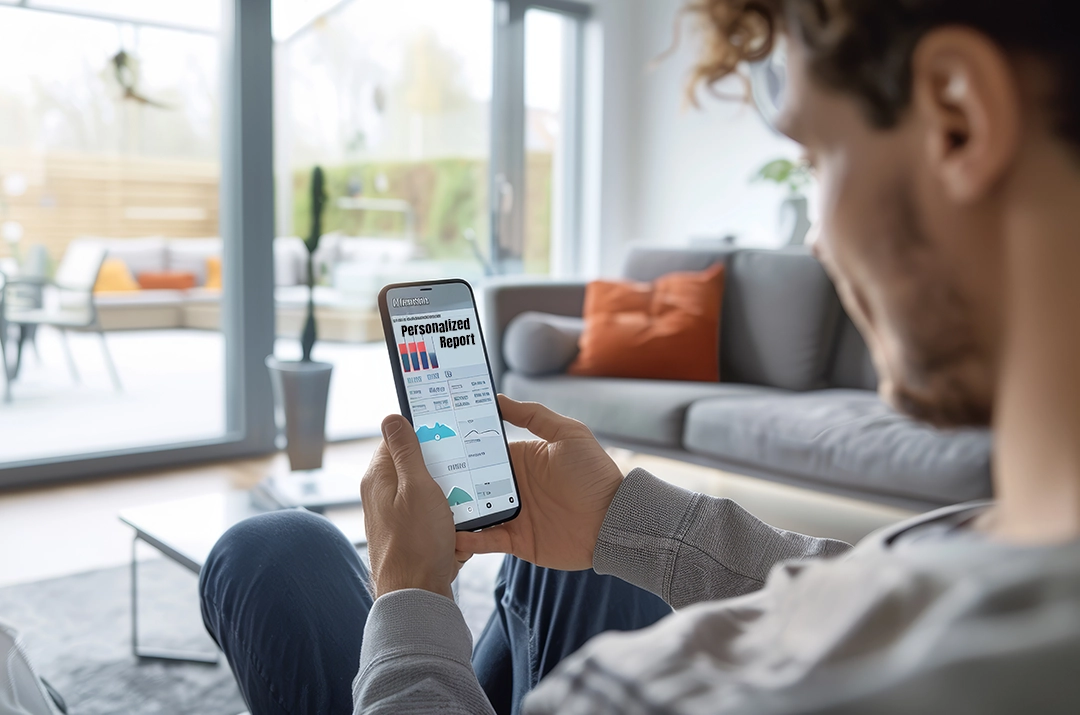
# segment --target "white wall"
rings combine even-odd
[[[778,157],[797,158],[798,145],[768,130],[753,108],[736,101],[702,96],[700,110],[684,102],[684,87],[697,50],[692,35],[685,32],[676,53],[658,62],[654,61],[672,44],[674,20],[684,0],[596,0],[596,33],[602,35],[602,49],[591,61],[602,64],[602,89],[586,85],[588,121],[598,121],[599,128],[586,133],[586,208],[586,232],[586,274],[616,274],[629,247],[636,243],[680,245],[695,239],[737,233],[741,244],[769,246],[784,242],[776,233],[776,217],[783,190],[770,184],[750,183],[750,178],[763,163]],[[602,98],[601,118],[588,105],[596,103],[598,90]],[[601,153],[594,163],[590,189],[590,154]]]

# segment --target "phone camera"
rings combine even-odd
[[[514,503],[514,497],[510,496],[512,497],[509,497],[509,503]]]

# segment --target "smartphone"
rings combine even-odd
[[[520,511],[519,494],[472,289],[465,280],[454,279],[387,285],[377,298],[402,414],[409,420],[415,430],[428,470],[446,496],[458,531],[471,531],[493,526],[514,519]]]

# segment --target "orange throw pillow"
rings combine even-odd
[[[121,258],[108,258],[102,263],[93,289],[94,293],[128,291],[136,291],[141,288],[132,275],[127,265]]]
[[[584,310],[584,330],[579,341],[580,353],[567,370],[571,375],[704,381],[719,382],[719,326],[724,277],[724,264],[718,264],[705,271],[670,273],[651,283],[595,281],[587,285]]]
[[[206,259],[206,281],[203,287],[207,289],[215,289],[220,290],[222,287],[222,267],[221,258],[217,256],[213,256]]]
[[[193,272],[163,271],[161,272],[143,272],[138,275],[138,283],[141,288],[149,290],[159,289],[180,290],[186,290],[192,288],[196,285],[196,277]]]

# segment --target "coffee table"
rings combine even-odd
[[[165,556],[198,576],[213,546],[227,529],[244,519],[268,511],[254,504],[248,491],[210,494],[128,509],[119,513],[119,519],[134,530],[131,565],[131,604],[132,648],[134,656],[144,659],[214,664],[218,663],[218,654],[201,653],[160,647],[148,647],[140,644],[138,633],[138,568],[137,549],[140,541],[150,545]],[[362,510],[358,508],[327,510],[326,516],[357,546],[366,544]]]

